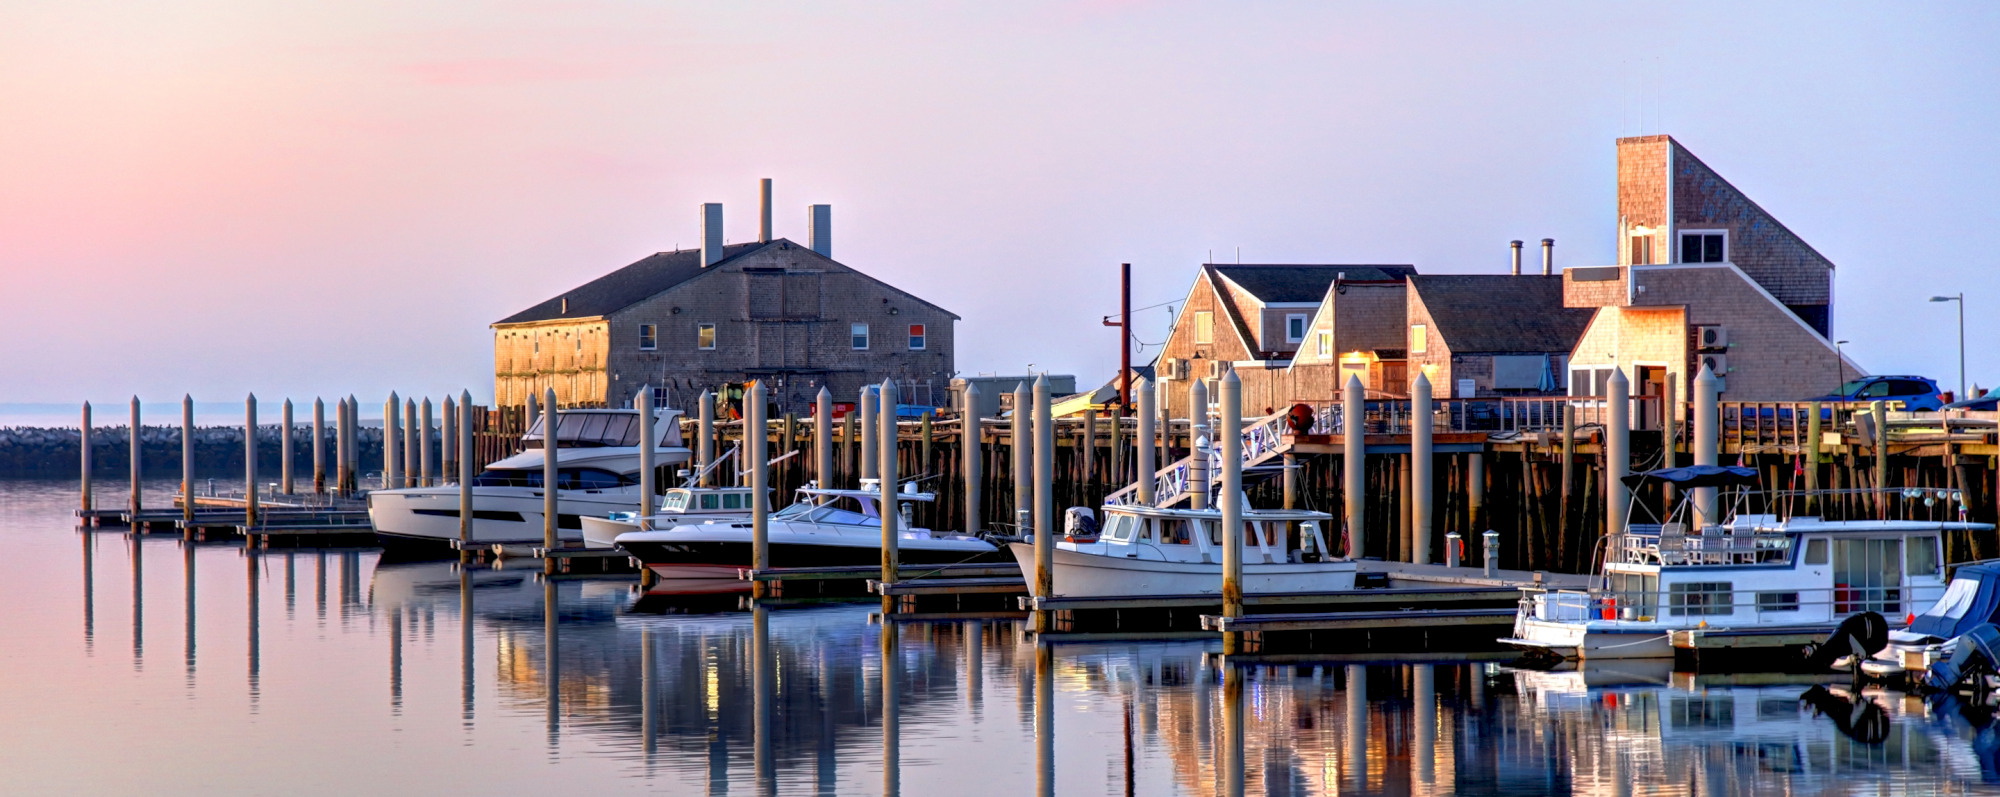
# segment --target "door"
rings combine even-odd
[[[1636,366],[1637,381],[1633,395],[1649,400],[1639,402],[1639,410],[1632,415],[1636,420],[1638,428],[1642,430],[1660,430],[1661,419],[1663,388],[1666,381],[1666,370],[1664,366]]]
[[[1874,611],[1892,617],[1902,614],[1901,588],[1903,571],[1900,539],[1842,539],[1834,541],[1833,573],[1836,617],[1864,611]]]

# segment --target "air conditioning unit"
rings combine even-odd
[[[1727,328],[1720,325],[1698,325],[1695,327],[1697,336],[1697,349],[1704,351],[1716,351],[1725,350],[1729,344]]]
[[[1706,366],[1718,379],[1725,378],[1729,372],[1727,355],[1719,353],[1703,353],[1698,355],[1699,361],[1698,366]]]

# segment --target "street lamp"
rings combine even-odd
[[[1968,398],[1966,394],[1965,369],[1964,324],[1964,312],[1963,293],[1951,296],[1934,296],[1929,299],[1930,302],[1958,302],[1959,338],[1959,356],[1960,386],[1955,398],[1961,400]]]
[[[1844,363],[1844,355],[1842,354],[1841,347],[1851,341],[1845,340],[1835,341],[1836,348],[1837,372],[1838,380],[1836,390],[1838,392],[1845,386]]]

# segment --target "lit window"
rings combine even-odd
[[[639,349],[644,350],[655,350],[657,346],[657,325],[651,324],[640,324],[639,329]]]
[[[1323,359],[1331,359],[1333,350],[1331,333],[1328,331],[1322,331],[1317,334],[1317,355]]]
[[[698,327],[697,343],[699,349],[712,350],[716,348],[716,325],[712,323],[700,323]]]
[[[1687,263],[1727,262],[1726,241],[1726,232],[1690,231],[1680,235],[1680,262]]]
[[[1411,327],[1411,337],[1409,349],[1411,354],[1422,354],[1427,352],[1427,325],[1414,323]]]
[[[855,350],[869,350],[869,325],[865,323],[852,323],[850,332],[851,342],[851,348]]]
[[[1654,239],[1652,235],[1635,233],[1630,240],[1630,263],[1634,265],[1652,264],[1654,260]]]
[[[926,334],[925,325],[919,324],[912,324],[909,328],[909,344],[908,348],[911,350],[924,350],[926,347]]]
[[[1213,329],[1212,312],[1200,311],[1195,313],[1194,330],[1196,344],[1207,344],[1213,342]]]
[[[1308,320],[1308,316],[1301,314],[1286,315],[1286,338],[1288,343],[1301,343],[1305,338],[1305,332]]]

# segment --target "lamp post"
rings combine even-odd
[[[1837,360],[1837,383],[1835,392],[1838,394],[1845,385],[1844,360],[1844,355],[1841,350],[1842,346],[1851,341],[1843,340],[1835,341]],[[1844,399],[1849,397],[1841,396]]]
[[[1951,296],[1934,296],[1929,299],[1930,302],[1958,302],[1958,328],[1960,385],[1954,400],[1962,400],[1968,398],[1966,394],[1965,369],[1964,324],[1964,295],[1962,293]]]

